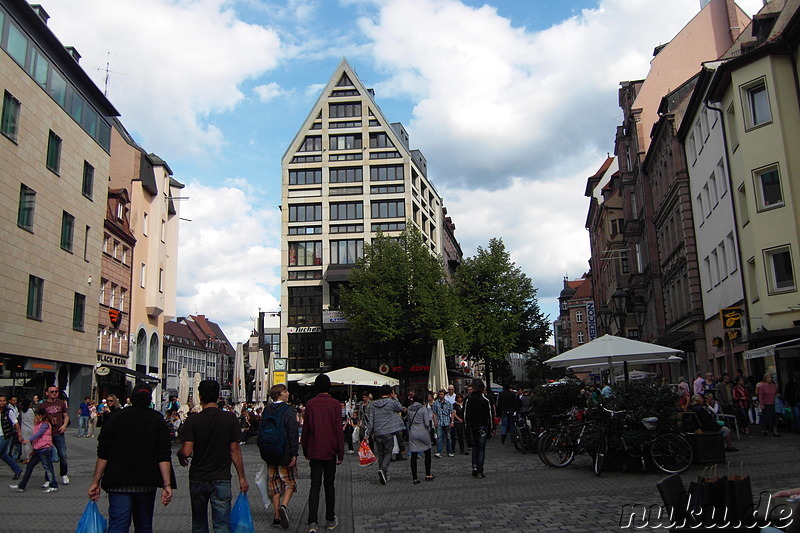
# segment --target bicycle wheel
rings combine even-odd
[[[609,440],[608,435],[604,435],[598,439],[593,462],[593,468],[595,476],[600,476],[602,472],[603,466],[608,453],[609,445]]]
[[[536,447],[534,438],[529,429],[526,427],[521,429],[519,434],[520,440],[521,445],[524,453],[527,451],[532,452],[536,451]]]
[[[520,452],[524,454],[525,452],[524,445],[520,437],[520,436],[519,432],[516,432],[511,435],[511,439],[514,445],[516,451]]]
[[[693,451],[691,446],[687,439],[681,435],[673,433],[666,433],[657,437],[650,445],[650,453],[655,465],[664,472],[670,474],[678,474],[687,470],[693,464]]]
[[[568,431],[555,431],[545,433],[541,438],[539,444],[538,453],[540,458],[547,466],[559,468],[564,467],[571,463],[574,458],[575,452],[575,444],[574,440]]]

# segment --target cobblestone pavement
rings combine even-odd
[[[627,504],[661,504],[655,484],[663,476],[658,472],[608,472],[598,479],[592,473],[588,456],[577,457],[573,464],[563,469],[547,468],[535,456],[515,453],[512,444],[501,445],[499,438],[492,438],[487,447],[486,478],[481,480],[470,477],[470,456],[459,455],[433,460],[434,481],[412,485],[409,461],[391,463],[389,485],[379,485],[375,466],[359,467],[357,455],[348,455],[337,471],[337,514],[340,520],[339,531],[514,531],[605,532],[620,531],[621,508]],[[43,494],[38,487],[43,480],[43,471],[38,466],[25,493],[11,493],[7,487],[12,483],[10,469],[0,464],[0,475],[5,483],[0,486],[0,533],[51,532],[73,532],[86,503],[86,492],[92,476],[96,439],[79,439],[69,434],[68,441],[71,484],[52,494]],[[784,433],[782,437],[743,436],[736,444],[741,451],[727,456],[734,470],[741,468],[751,475],[754,494],[800,484],[800,436]],[[182,533],[190,531],[191,516],[188,493],[187,471],[174,460],[179,486],[169,507],[156,506],[154,525],[157,532]],[[257,532],[272,531],[272,511],[265,509],[254,483],[255,473],[261,466],[256,446],[249,444],[242,448],[251,489],[249,496]],[[299,491],[289,506],[291,522],[290,531],[306,532],[306,512],[309,475],[307,463],[300,459]],[[696,466],[682,476],[685,482],[701,473],[703,466]],[[99,509],[107,515],[107,498],[103,493]]]

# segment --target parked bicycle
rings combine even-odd
[[[535,429],[535,422],[530,407],[517,412],[514,414],[511,438],[516,450],[524,454],[527,452],[535,452],[537,448],[537,435]]]
[[[571,414],[557,416],[561,421],[560,427],[549,430],[545,430],[539,435],[537,452],[540,458],[545,465],[558,468],[566,467],[574,460],[575,456],[588,452],[594,454],[594,443],[590,437],[594,433],[593,428],[597,425],[595,420],[576,422]]]
[[[615,411],[602,406],[603,410],[610,414],[610,418],[603,428],[602,433],[597,442],[594,458],[594,474],[600,477],[610,450],[622,453],[627,456],[641,459],[642,470],[646,470],[646,464],[645,457],[648,455],[657,468],[668,474],[680,474],[689,468],[693,462],[693,450],[688,440],[681,434],[670,431],[658,432],[658,417],[644,417],[641,421],[647,431],[646,437],[638,443],[634,443],[625,438],[624,433],[613,421],[614,417],[623,414],[627,411]]]

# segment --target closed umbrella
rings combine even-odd
[[[433,347],[429,372],[428,383],[430,390],[435,391],[442,389],[446,390],[449,383],[445,358],[444,344],[442,339],[438,339],[435,346]]]
[[[180,404],[179,411],[179,415],[184,419],[188,410],[189,384],[188,372],[186,367],[182,367],[179,374],[178,400]]]
[[[253,401],[256,402],[262,403],[267,400],[269,384],[268,381],[268,377],[265,368],[263,351],[259,350],[257,354],[255,368],[255,373],[253,395]]]
[[[243,345],[240,341],[237,345],[235,356],[233,372],[232,395],[233,404],[238,404],[247,401],[245,384],[244,357]]]
[[[198,390],[199,390],[199,385],[202,379],[200,372],[195,372],[193,382],[193,389],[192,396],[194,404],[193,410],[198,411],[200,410],[200,398]]]

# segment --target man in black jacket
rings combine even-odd
[[[162,487],[161,498],[162,505],[168,505],[172,497],[170,434],[166,422],[159,412],[150,408],[152,389],[148,383],[137,383],[131,396],[132,407],[117,412],[105,422],[98,437],[97,458],[93,480],[88,490],[89,497],[95,501],[99,500],[101,486],[107,492],[109,500],[109,520],[108,533],[128,532],[132,519],[137,532],[152,532],[153,511],[157,487]]]
[[[292,496],[297,489],[297,459],[299,451],[299,431],[296,410],[288,403],[289,393],[285,384],[275,384],[268,393],[273,402],[264,411],[259,428],[259,433],[263,424],[272,422],[270,417],[280,416],[281,424],[284,429],[284,448],[283,457],[274,463],[267,462],[268,470],[268,493],[272,500],[274,515],[273,525],[288,529],[289,525],[288,506]]]
[[[516,395],[511,390],[510,386],[507,382],[498,396],[497,409],[501,416],[501,443],[505,443],[507,436],[513,429],[513,415],[518,409],[518,400]]]

